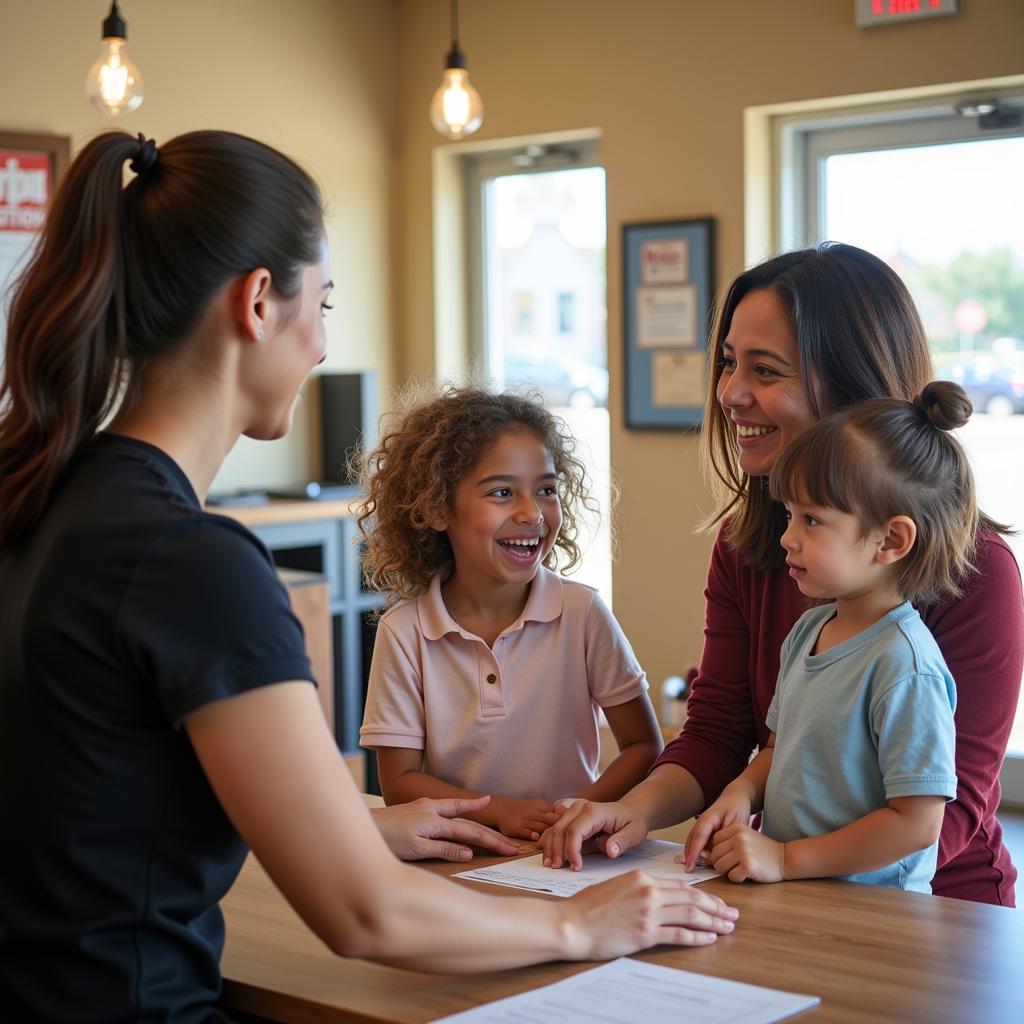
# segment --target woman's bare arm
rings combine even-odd
[[[302,681],[268,686],[204,706],[186,717],[185,727],[205,772],[226,811],[278,887],[309,926],[337,953],[424,970],[476,971],[517,966],[556,958],[587,959],[621,955],[658,942],[704,944],[732,928],[735,914],[720,901],[691,887],[667,885],[635,873],[561,902],[489,897],[402,863],[392,855],[363,804],[324,721],[312,687]]]

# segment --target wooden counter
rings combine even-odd
[[[1024,912],[835,881],[807,881],[762,885],[715,880],[704,884],[742,911],[736,932],[703,949],[657,949],[638,958],[743,982],[821,996],[821,1005],[792,1019],[811,1024],[887,1021],[950,1024],[1017,1022],[1024,1020]],[[296,916],[252,857],[224,903],[228,932],[223,967],[226,1006],[286,1022],[399,1022],[417,1024],[558,980],[589,966],[563,963],[473,976],[424,975],[333,956]],[[464,866],[432,863],[424,869],[443,874],[464,870]],[[516,890],[480,886],[495,897],[516,895]],[[498,858],[477,857],[474,867],[492,863]]]
[[[348,518],[354,515],[355,500],[331,501],[286,499],[272,499],[262,504],[231,506],[209,506],[207,511],[233,518],[249,528],[289,523]]]

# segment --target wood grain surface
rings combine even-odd
[[[714,880],[704,884],[742,911],[736,933],[699,950],[659,948],[638,958],[742,982],[821,996],[821,1005],[794,1018],[809,1023],[877,1021],[959,1024],[1024,1021],[1024,915],[1020,911],[828,880],[759,885]],[[229,932],[223,962],[226,1005],[286,1022],[397,1022],[417,1024],[564,978],[591,965],[562,963],[480,975],[445,976],[425,975],[333,956],[299,920],[252,857],[223,904]],[[464,866],[432,863],[423,868],[443,875],[463,870]],[[517,894],[515,890],[481,886],[497,897]],[[472,866],[496,863],[500,858],[477,857]]]

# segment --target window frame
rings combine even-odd
[[[543,173],[603,166],[600,156],[598,138],[589,137],[573,141],[560,141],[552,143],[524,143],[508,149],[466,154],[463,166],[466,210],[466,313],[468,328],[468,355],[470,366],[477,368],[487,377],[494,377],[493,353],[488,352],[487,341],[490,319],[496,312],[485,308],[485,296],[498,293],[490,278],[496,271],[488,261],[485,230],[489,213],[485,205],[486,185],[495,178],[514,175]],[[523,163],[524,154],[539,145],[546,150],[546,154],[532,157],[533,162],[526,167]]]
[[[983,128],[978,117],[960,115],[955,110],[956,101],[951,97],[930,103],[855,109],[811,116],[799,115],[778,118],[776,122],[776,173],[780,251],[809,246],[821,241],[821,225],[824,219],[823,167],[826,159],[832,155],[1005,138],[1024,137],[1024,115],[1020,125],[1002,128]],[[1024,91],[991,96],[1005,109],[1024,112]]]
[[[966,98],[961,93],[951,93],[945,96],[902,105],[881,105],[781,116],[775,120],[774,151],[774,175],[779,251],[808,247],[826,239],[821,236],[825,213],[823,181],[825,160],[833,155],[1004,138],[1024,138],[1024,115],[1019,126],[983,128],[977,117],[958,114],[955,106]],[[1024,755],[1007,753],[1000,776],[1004,802],[1024,807]],[[1002,109],[1024,112],[1024,90],[989,90],[983,98],[997,100]]]

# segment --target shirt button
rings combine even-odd
[[[492,673],[487,675],[486,680],[489,684],[495,684],[497,680],[496,675]]]

